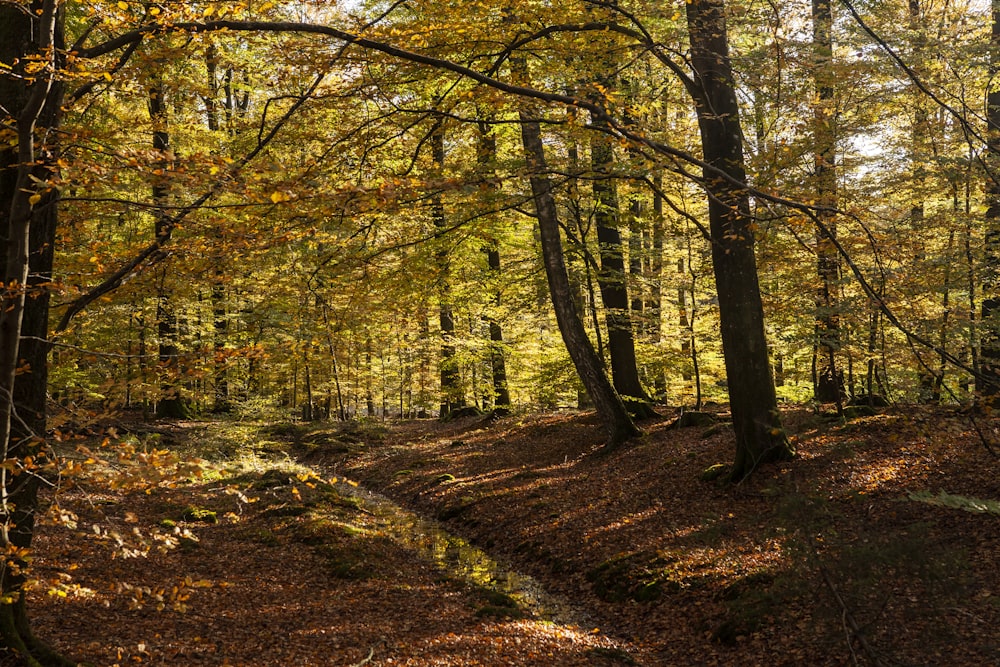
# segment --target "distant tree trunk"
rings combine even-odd
[[[226,310],[226,297],[225,274],[221,266],[221,256],[215,269],[211,293],[213,317],[213,369],[214,401],[212,409],[213,413],[226,413],[231,411],[232,407],[229,394],[228,367],[225,351],[228,333],[228,320]],[[210,44],[206,51],[206,70],[209,86],[209,94],[204,98],[206,109],[206,118],[208,129],[213,133],[221,130],[219,111],[218,51],[214,44]]]
[[[157,405],[157,417],[184,419],[189,416],[189,410],[180,388],[179,378],[179,355],[177,321],[171,303],[171,294],[166,282],[169,267],[161,265],[157,270],[157,328],[159,340],[159,359],[161,378],[161,393]],[[169,233],[168,216],[164,207],[169,203],[169,173],[173,162],[170,152],[170,141],[164,84],[158,73],[158,79],[150,89],[148,105],[149,116],[153,124],[152,145],[157,156],[156,161],[161,173],[152,184],[152,200],[156,206],[154,230],[156,237]]]
[[[738,105],[729,56],[724,4],[722,0],[694,0],[686,5],[694,79],[690,89],[695,99],[705,161],[728,176],[723,177],[708,169],[704,171],[705,186],[709,194],[709,214],[714,272],[719,300],[721,332],[736,443],[732,480],[742,480],[763,463],[791,458],[795,452],[782,428],[768,357],[754,247],[753,224],[747,190],[740,186],[746,180]]]
[[[454,308],[452,302],[450,279],[450,261],[449,254],[443,245],[437,253],[439,309],[439,316],[441,340],[440,375],[441,394],[440,409],[440,418],[445,419],[455,410],[465,406],[460,370],[456,356]],[[433,161],[439,173],[443,173],[445,156],[443,128],[439,127],[433,131],[430,140]],[[446,227],[446,217],[442,196],[438,194],[431,199],[432,217],[435,228],[441,233]]]
[[[987,95],[987,133],[988,143],[985,161],[987,168],[985,188],[988,207],[985,216],[985,236],[983,265],[980,346],[980,375],[977,379],[976,388],[986,406],[996,410],[1000,387],[1000,87],[995,83],[1000,75],[1000,3],[992,2],[992,27],[990,47],[990,84]]]
[[[372,351],[372,341],[370,333],[366,333],[365,342],[364,358],[365,368],[365,391],[366,413],[368,417],[374,417],[376,413],[373,390],[372,365],[373,356]]]
[[[839,256],[834,243],[836,236],[836,209],[838,202],[836,163],[837,130],[836,125],[837,103],[834,86],[832,26],[833,22],[831,0],[812,0],[813,42],[815,53],[814,79],[817,92],[817,100],[814,110],[815,153],[814,158],[816,200],[821,208],[818,216],[828,231],[818,230],[816,237],[816,250],[818,273],[820,283],[816,300],[816,327],[817,349],[822,369],[818,372],[814,389],[816,399],[821,402],[836,402],[838,412],[842,412],[844,395],[843,372],[839,367],[836,356],[841,346],[841,337],[838,298],[838,285],[840,274]]]
[[[662,176],[658,170],[653,177],[655,188],[653,196],[651,242],[651,253],[647,280],[650,286],[647,307],[650,337],[650,341],[655,347],[660,345],[662,338],[662,300],[664,225],[663,196],[661,192]],[[665,402],[667,393],[666,374],[662,362],[658,362],[653,369],[653,387],[656,399]]]
[[[948,337],[951,315],[951,287],[952,271],[951,258],[954,252],[955,236],[955,229],[949,229],[946,256],[947,260],[944,269],[942,292],[942,313],[939,326],[939,332],[938,347],[943,351],[948,349]],[[939,355],[938,366],[935,373],[934,389],[932,398],[935,403],[941,402],[947,367],[947,360],[943,352]],[[958,196],[956,190],[953,202],[954,208],[958,209]]]
[[[41,459],[46,428],[49,295],[58,210],[58,189],[43,186],[57,171],[58,145],[37,143],[44,137],[49,141],[57,141],[64,87],[57,73],[44,69],[25,77],[24,67],[39,62],[60,68],[59,54],[64,52],[63,15],[56,0],[35,0],[26,6],[0,3],[0,62],[12,64],[13,70],[0,78],[0,118],[5,126],[16,132],[17,146],[5,142],[0,149],[0,273],[4,285],[0,315],[0,441],[4,460],[26,461],[26,456]],[[23,587],[26,576],[18,567],[0,567],[0,644],[16,653],[28,667],[74,665],[34,637],[30,627]],[[0,547],[7,553],[31,547],[37,510],[40,476],[29,470],[15,475],[5,468],[0,474]],[[5,557],[10,565],[27,565],[17,555]]]
[[[493,396],[493,414],[499,417],[509,415],[511,408],[511,401],[507,377],[503,332],[497,312],[487,315],[490,339],[490,363],[492,374]],[[479,136],[480,140],[477,153],[477,159],[480,176],[487,185],[484,190],[491,192],[496,190],[495,181],[496,139],[490,127],[485,123],[479,123]],[[498,311],[501,305],[501,291],[497,283],[502,275],[501,259],[498,244],[495,239],[490,239],[486,248],[487,260],[491,285],[493,285],[492,306]],[[486,202],[487,207],[493,202]]]
[[[312,377],[308,352],[308,343],[303,350],[303,360],[304,381],[305,399],[301,411],[301,419],[308,422],[316,420],[317,417],[312,385]]]
[[[925,231],[925,192],[927,176],[926,162],[929,150],[929,122],[923,94],[916,85],[911,85],[913,113],[910,130],[912,146],[911,164],[912,172],[911,180],[913,189],[910,213],[910,225],[913,238],[918,245],[913,251],[913,261],[918,272],[929,269],[923,238]],[[918,401],[922,403],[935,402],[937,375],[922,357],[917,357]],[[923,57],[925,42],[920,0],[908,0],[909,27],[913,36],[912,53],[915,58]],[[922,338],[929,340],[934,336],[934,324],[930,315],[921,313],[916,316],[917,330]]]
[[[576,307],[565,264],[557,210],[551,183],[548,177],[540,126],[536,111],[528,101],[522,101],[519,116],[522,140],[539,227],[543,257],[550,294],[558,325],[567,350],[608,434],[608,447],[614,447],[641,433],[632,420],[623,402],[607,378],[603,365],[587,335]],[[516,78],[524,82],[528,79],[526,64],[518,58],[513,58],[510,65]]]

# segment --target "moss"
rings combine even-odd
[[[444,473],[434,478],[433,482],[436,484],[441,484],[451,482],[457,478],[455,476],[449,473]]]
[[[676,592],[693,583],[683,579],[676,571],[675,565],[677,558],[668,555],[654,552],[635,552],[620,554],[605,561],[587,573],[587,579],[592,583],[594,592],[602,599],[611,602],[622,602],[628,600],[646,603],[655,601],[667,592]]]
[[[195,506],[189,506],[181,513],[181,520],[188,522],[195,522],[213,524],[218,523],[218,517],[215,511]]]
[[[490,589],[483,590],[483,596],[488,604],[492,606],[499,607],[516,608],[519,606],[517,601],[511,596],[504,592]]]
[[[338,545],[326,544],[314,549],[316,553],[324,558],[326,570],[331,577],[346,580],[358,580],[372,578],[377,574],[371,558],[363,544],[354,544]]]
[[[281,543],[280,539],[271,530],[265,529],[260,529],[251,536],[251,540],[259,544],[266,546],[279,546]]]
[[[723,464],[719,463],[708,467],[701,473],[700,478],[702,481],[711,482],[719,479],[726,475],[729,468],[728,464]]]
[[[188,536],[181,536],[179,539],[178,544],[181,549],[185,551],[192,551],[200,548],[200,542],[196,538]]]
[[[474,506],[478,499],[473,496],[464,496],[456,501],[446,505],[437,512],[436,518],[440,521],[447,521],[451,519],[456,518],[464,514]]]
[[[873,407],[866,405],[858,405],[856,406],[850,406],[843,408],[843,415],[845,420],[851,420],[863,417],[871,417],[877,414]]]
[[[293,475],[286,470],[281,470],[276,468],[272,468],[261,474],[257,480],[252,483],[250,488],[254,490],[267,490],[277,487],[290,486],[293,482]]]

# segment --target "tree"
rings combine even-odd
[[[3,130],[12,134],[14,148],[0,149],[0,210],[2,214],[3,310],[0,316],[0,446],[3,450],[3,461],[17,461],[17,467],[4,466],[0,474],[0,542],[5,554],[0,570],[0,638],[30,665],[71,665],[32,634],[25,606],[23,560],[32,544],[41,476],[24,463],[33,457],[44,461],[43,439],[46,427],[47,339],[51,276],[58,203],[58,131],[64,87],[58,78],[62,60],[64,16],[59,1],[32,1],[28,7],[0,4],[0,62],[17,64],[16,68],[0,76],[0,109],[4,109]]]
[[[520,129],[538,226],[546,275],[553,307],[562,337],[579,376],[596,408],[609,438],[606,446],[615,447],[640,433],[634,424],[621,398],[608,380],[603,365],[587,335],[576,307],[566,268],[552,183],[548,176],[538,112],[529,102],[523,101],[519,110]],[[528,80],[527,66],[521,58],[513,58],[511,66],[515,78],[521,81]]]
[[[814,76],[817,93],[813,139],[815,146],[814,172],[817,202],[821,208],[817,214],[821,217],[826,231],[818,231],[816,237],[816,251],[819,285],[816,306],[817,352],[823,366],[815,380],[816,399],[821,402],[836,402],[840,411],[844,397],[843,374],[837,363],[837,354],[841,346],[838,295],[840,273],[839,256],[833,242],[836,232],[836,210],[838,204],[836,162],[837,130],[836,126],[837,108],[834,84],[836,74],[833,65],[833,14],[830,0],[812,0],[813,40],[816,54]]]
[[[156,412],[158,417],[183,418],[190,416],[178,382],[179,372],[178,322],[171,303],[171,294],[166,282],[169,269],[162,260],[156,276],[156,317],[159,346],[159,370],[163,377],[161,384],[162,397],[157,401]],[[169,221],[166,211],[170,205],[169,176],[175,167],[170,141],[169,120],[163,71],[155,73],[149,92],[149,115],[153,126],[152,147],[156,158],[155,167],[161,175],[154,180],[151,194],[153,203],[158,207],[154,215],[154,239],[166,232]]]
[[[742,148],[743,141],[736,92],[729,59],[725,8],[722,0],[694,0],[686,6],[693,78],[689,88],[696,105],[706,168],[704,172],[704,185],[709,197],[709,215],[714,271],[718,296],[722,338],[730,400],[736,438],[736,453],[732,471],[733,480],[742,480],[763,463],[787,459],[795,453],[781,425],[768,356],[754,247],[753,219],[750,213]]]
[[[987,141],[985,162],[986,170],[986,197],[988,205],[985,216],[985,236],[982,283],[983,293],[981,319],[983,326],[981,341],[981,377],[977,383],[976,389],[984,398],[987,405],[992,405],[1000,393],[1000,326],[996,323],[1000,317],[1000,86],[997,82],[997,77],[1000,73],[1000,4],[995,2],[991,4],[992,14],[989,64],[990,76],[986,99],[987,109]]]
[[[633,324],[628,293],[626,271],[621,233],[619,229],[620,210],[616,182],[612,174],[615,163],[613,145],[610,138],[600,133],[593,133],[591,140],[591,159],[595,177],[593,183],[595,206],[594,216],[599,246],[600,268],[598,279],[605,313],[608,335],[608,350],[611,358],[612,376],[615,388],[625,401],[628,409],[636,418],[651,417],[654,413],[639,378]]]
[[[490,366],[492,375],[493,401],[493,414],[499,417],[509,415],[511,407],[511,398],[508,384],[502,326],[497,312],[489,312],[486,319],[489,327],[490,349]],[[496,138],[488,124],[481,121],[478,125],[477,166],[486,185],[485,189],[487,193],[495,192],[497,148]],[[494,281],[502,276],[500,249],[496,238],[491,236],[487,238],[485,249],[490,276]],[[494,287],[495,291],[492,301],[493,309],[500,309],[502,298],[501,292],[498,287]]]
[[[447,418],[452,412],[466,406],[454,341],[456,331],[451,289],[451,269],[448,251],[444,245],[436,253],[438,272],[437,287],[439,303],[439,318],[441,338],[440,375],[441,400],[439,413],[442,419]],[[444,133],[443,126],[439,122],[431,132],[430,141],[433,162],[440,179],[443,175],[445,158]],[[438,233],[443,233],[447,226],[446,214],[442,196],[436,193],[431,201],[433,223]]]

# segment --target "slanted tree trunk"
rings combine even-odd
[[[56,0],[36,0],[27,7],[0,4],[0,62],[14,64],[13,75],[0,76],[0,120],[17,133],[17,145],[0,147],[0,270],[4,286],[0,316],[0,440],[3,460],[43,459],[46,418],[49,294],[58,208],[58,191],[44,183],[55,174],[58,146],[37,143],[43,136],[48,141],[56,141],[64,87],[55,75],[63,45],[63,16]],[[26,565],[18,556],[7,556],[0,570],[0,644],[13,651],[30,667],[76,664],[58,655],[32,635],[23,589],[25,574],[17,567]],[[0,475],[0,547],[7,553],[30,549],[34,532],[39,477],[31,471],[13,473],[5,467]],[[49,66],[31,76],[23,76],[32,56],[37,56]]]
[[[746,189],[740,185],[746,181],[738,104],[728,51],[728,41],[723,0],[692,0],[686,7],[694,78],[690,89],[695,101],[705,161],[726,176],[706,168],[704,172],[705,186],[709,196],[709,216],[714,273],[719,301],[721,331],[731,409],[736,439],[736,453],[731,475],[734,481],[742,480],[763,463],[791,458],[795,452],[782,428],[769,364],[754,246],[753,223]]]
[[[608,435],[607,447],[615,447],[640,434],[623,402],[606,375],[603,364],[587,335],[575,303],[574,295],[570,285],[563,251],[557,209],[547,168],[537,111],[531,103],[522,100],[519,115],[522,141],[529,174],[529,179],[539,227],[543,259],[551,298],[561,335],[579,376],[592,400]],[[512,58],[511,67],[515,77],[523,81],[528,80],[526,64],[520,58]]]

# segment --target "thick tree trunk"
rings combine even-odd
[[[18,146],[0,149],[0,272],[4,277],[3,314],[0,318],[0,431],[5,459],[45,458],[42,443],[46,428],[46,395],[49,345],[45,342],[48,332],[49,296],[57,214],[58,192],[41,185],[54,174],[57,146],[35,144],[38,137],[57,137],[59,132],[42,132],[59,127],[63,88],[47,68],[31,76],[0,76],[0,108],[4,125],[17,130]],[[27,56],[41,54],[44,61],[63,47],[62,17],[56,0],[34,1],[26,11],[15,5],[0,5],[0,63],[31,63]],[[31,634],[23,590],[24,572],[7,566],[0,568],[0,643],[17,652],[27,665],[67,665],[74,664],[55,653]],[[33,539],[39,478],[29,471],[14,475],[5,469],[1,480],[0,549],[29,549]],[[16,407],[18,419],[11,419]]]
[[[990,76],[991,84],[987,95],[988,145],[985,160],[987,170],[985,187],[988,207],[985,216],[985,237],[982,282],[980,375],[977,379],[976,388],[986,406],[996,411],[1000,387],[1000,283],[1000,87],[995,83],[1000,70],[1000,3],[994,2],[992,6],[992,25],[990,59]]]
[[[705,161],[728,176],[724,177],[706,168],[704,175],[708,196],[713,265],[719,302],[722,341],[736,441],[736,452],[732,475],[734,481],[742,480],[763,463],[791,458],[794,452],[782,428],[769,364],[754,247],[753,224],[747,191],[738,185],[746,180],[737,100],[729,57],[723,0],[694,0],[686,6],[694,81],[691,91],[695,98]]]

